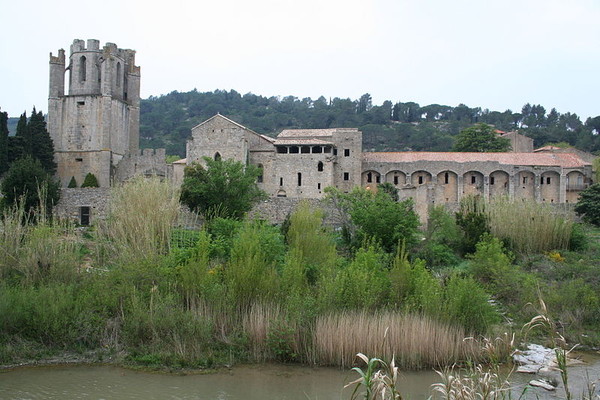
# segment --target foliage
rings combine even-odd
[[[429,209],[428,216],[428,220],[424,239],[418,249],[417,256],[426,261],[427,265],[433,268],[446,267],[453,266],[459,263],[459,259],[456,254],[456,250],[460,247],[461,232],[454,217],[450,213],[445,210],[444,206],[434,206]]]
[[[485,211],[488,216],[488,220],[491,233],[504,241],[516,252],[522,255],[540,253],[558,249],[568,249],[571,236],[573,230],[573,217],[566,210],[554,209],[549,205],[532,201],[510,201],[505,198],[497,198],[487,204]]]
[[[181,189],[181,201],[193,210],[200,212],[207,218],[220,217],[241,219],[252,207],[254,203],[264,198],[265,194],[256,186],[256,179],[261,172],[256,166],[243,164],[234,160],[214,160],[205,156],[204,161],[207,165],[196,164],[186,167],[184,179]]]
[[[419,220],[413,209],[413,202],[411,198],[398,202],[394,201],[385,191],[378,191],[374,193],[363,188],[357,187],[349,194],[343,193],[336,189],[330,187],[325,189],[329,199],[340,207],[342,212],[350,216],[351,224],[346,228],[349,233],[349,240],[354,247],[359,247],[366,241],[372,240],[381,245],[385,251],[392,252],[400,242],[404,242],[410,249],[416,242],[416,236]]]
[[[453,148],[453,151],[464,152],[503,152],[510,151],[511,147],[510,142],[508,139],[500,137],[493,126],[484,123],[480,123],[463,130],[456,136]]]
[[[77,188],[77,184],[76,180],[74,176],[72,176],[71,181],[70,179],[68,186],[66,187],[71,188]]]
[[[97,179],[95,175],[91,173],[87,173],[85,177],[83,182],[81,186],[83,188],[92,188],[99,187],[99,184]]]
[[[245,126],[257,132],[272,135],[289,128],[314,128],[357,127],[363,132],[364,148],[370,151],[451,151],[455,136],[462,130],[478,122],[492,125],[497,129],[505,131],[517,131],[534,139],[534,146],[539,147],[548,142],[566,142],[582,150],[593,152],[600,149],[600,137],[594,133],[599,129],[598,117],[588,119],[584,125],[576,114],[558,112],[553,108],[549,113],[540,105],[527,104],[520,110],[495,111],[461,104],[454,107],[440,104],[422,105],[415,102],[397,102],[385,101],[380,105],[372,104],[370,95],[366,94],[357,99],[322,96],[317,99],[288,96],[277,96],[267,97],[249,93],[241,94],[233,90],[228,91],[218,90],[202,93],[194,90],[189,92],[173,92],[141,101],[141,127],[142,147],[167,148],[168,153],[185,157],[185,143],[191,132],[191,128],[218,113],[232,117]]]
[[[9,132],[7,124],[8,120],[8,112],[0,112],[0,177],[8,170],[9,166],[9,147],[8,143],[9,141],[8,136]]]
[[[465,254],[474,253],[476,245],[484,234],[489,232],[488,216],[485,212],[485,205],[481,199],[469,196],[462,199],[460,203],[460,210],[456,214],[456,223],[461,229],[463,233],[461,248],[462,253]]]
[[[590,186],[579,194],[580,196],[577,205],[574,207],[577,214],[582,216],[583,220],[596,226],[600,226],[600,183],[597,183]]]
[[[9,207],[18,202],[22,202],[24,207],[27,212],[31,212],[37,208],[44,207],[44,212],[50,213],[53,205],[57,203],[60,197],[59,185],[43,167],[39,161],[30,157],[26,157],[13,163],[4,178],[0,187],[3,195],[2,202],[5,207]]]

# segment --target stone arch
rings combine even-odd
[[[317,165],[317,171],[319,172],[323,172],[324,169],[324,165],[322,161],[319,161]]]
[[[467,172],[463,174],[463,195],[483,195],[484,176],[481,172],[472,170]]]
[[[572,171],[567,174],[566,179],[566,202],[570,203],[574,203],[578,201],[580,191],[584,190],[586,187],[586,182],[585,177],[583,173],[579,171]]]
[[[515,187],[515,199],[530,200],[535,200],[535,188],[536,182],[534,173],[530,171],[521,171],[514,177],[516,178]]]
[[[419,170],[411,174],[411,183],[413,186],[417,186],[425,184],[431,183],[432,179],[432,175],[428,172],[423,170]]]
[[[406,174],[401,171],[397,170],[395,170],[388,172],[385,176],[385,182],[391,183],[395,186],[402,186],[406,184]]]
[[[441,172],[437,174],[436,196],[436,203],[453,203],[458,202],[458,176],[455,172],[448,170]]]
[[[540,196],[542,202],[555,203],[560,203],[560,176],[557,172],[553,171],[546,171],[541,174],[540,179]]]
[[[492,172],[489,176],[488,185],[489,183],[489,192],[490,198],[502,196],[509,196],[509,186],[510,178],[509,174],[505,171],[497,170]]]
[[[374,170],[369,170],[362,173],[362,186],[368,188],[368,189],[376,187],[377,184],[381,183],[381,174],[378,172]]]
[[[278,197],[287,197],[286,191],[282,189],[278,191],[276,195]]]

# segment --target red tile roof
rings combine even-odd
[[[274,141],[274,145],[332,145],[332,142],[330,142],[318,139],[298,139],[290,138],[284,137],[286,138],[279,138]]]
[[[354,131],[358,132],[357,128],[332,128],[328,129],[290,129],[284,130],[277,136],[278,138],[291,137],[318,137],[331,136],[337,131]]]
[[[428,162],[454,162],[458,163],[477,162],[495,162],[506,165],[541,166],[560,166],[566,168],[573,168],[586,166],[591,164],[583,160],[575,154],[567,153],[482,153],[457,152],[365,152],[362,159],[366,162],[378,162],[395,163],[425,161]]]

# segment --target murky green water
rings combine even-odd
[[[178,375],[140,372],[109,366],[57,366],[22,368],[0,372],[0,399],[177,399],[314,400],[350,399],[351,389],[343,389],[345,384],[355,379],[357,373],[330,368],[316,368],[274,365],[241,366],[207,375]],[[416,400],[427,399],[431,393],[431,384],[439,381],[438,375],[431,371],[402,373],[399,387],[405,399]],[[586,366],[570,368],[570,384],[579,399],[580,388],[588,381],[600,384],[600,363],[596,360]],[[542,389],[527,389],[525,399],[555,399],[564,398],[564,392],[560,386],[556,392],[547,392]],[[534,376],[513,374],[512,378],[515,388],[513,398],[518,398],[526,384]]]

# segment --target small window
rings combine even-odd
[[[527,183],[528,179],[528,177],[524,176],[522,179],[522,183],[525,184]]]
[[[476,176],[472,175],[474,176],[471,176],[471,184],[476,184]]]
[[[85,102],[83,101],[78,101],[77,104],[79,106],[84,106],[85,104]]]
[[[286,154],[288,153],[288,149],[287,147],[280,146],[276,147],[277,149],[277,153],[280,154]]]
[[[318,183],[317,187],[319,191],[320,189],[321,191],[321,183]]]
[[[542,184],[544,184],[544,179],[542,176],[540,179],[540,184],[544,185]]]
[[[121,87],[121,66],[120,62],[117,63],[116,74],[116,85],[117,87]]]
[[[325,148],[324,146],[324,153],[331,153],[331,148],[330,146],[326,146]]]
[[[291,146],[289,149],[289,153],[295,154],[299,153],[299,148],[296,146]]]
[[[495,179],[494,177],[490,177],[490,185],[494,185],[495,183]]]
[[[319,161],[318,166],[317,164],[317,168],[318,172],[323,172],[324,168],[323,162]]]
[[[321,146],[313,146],[312,149],[312,153],[314,153],[318,154],[323,152],[323,150]]]
[[[214,160],[216,161],[220,161],[221,160],[221,156],[219,152],[216,152],[214,156]]]
[[[546,179],[546,184],[551,184],[551,179],[552,178],[548,177]]]
[[[343,175],[343,177],[344,181],[348,181],[349,179],[349,174],[348,172],[344,172]]]
[[[297,174],[298,187],[299,186],[303,185],[302,184],[302,175],[299,171]]]
[[[393,178],[394,185],[398,185],[399,181],[399,178],[396,174]]]
[[[418,179],[418,184],[423,184],[423,176],[419,176]]]
[[[367,174],[367,183],[372,183],[372,173],[370,172],[368,173]]]
[[[346,157],[350,156],[350,149],[344,149],[344,156]]]
[[[376,183],[378,183],[379,185],[380,181],[380,175],[376,175]]]
[[[337,156],[337,150],[335,147],[333,150],[333,155],[336,156]]]
[[[282,186],[283,186],[283,179],[284,178],[280,177],[280,181],[279,185]]]
[[[76,158],[76,160],[75,158],[76,162],[81,162],[84,160],[81,158]]]
[[[86,80],[86,57],[84,56],[83,55],[80,59],[79,70],[80,76],[80,80],[81,82],[85,82]]]
[[[445,172],[444,177],[444,184],[448,184],[449,182],[449,176],[448,172]]]
[[[304,154],[310,153],[310,147],[308,146],[302,146],[301,149],[301,153]]]

